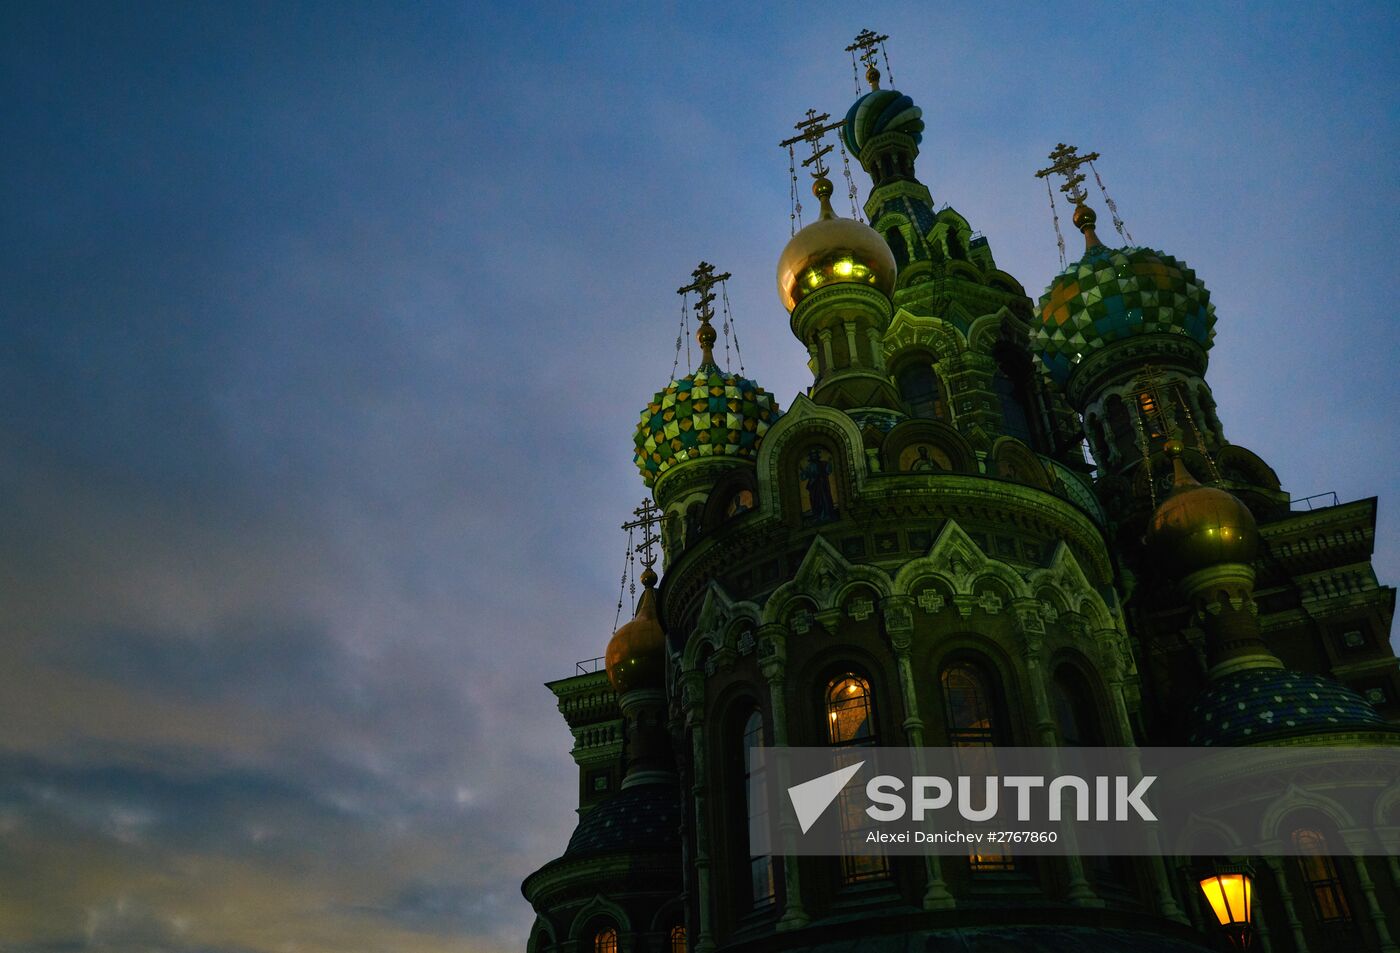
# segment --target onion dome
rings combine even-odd
[[[1167,254],[1149,248],[1128,246],[1116,250],[1101,244],[1094,233],[1095,212],[1082,204],[1075,210],[1074,221],[1085,234],[1088,247],[1084,256],[1057,275],[1041,298],[1037,309],[1038,325],[1032,330],[1032,343],[1045,370],[1062,385],[1068,381],[1075,365],[1091,353],[1120,338],[1157,333],[1184,334],[1209,349],[1214,335],[1215,315],[1208,291],[1186,264]]]
[[[657,574],[649,566],[643,573],[641,579],[644,589],[633,618],[616,630],[608,644],[605,654],[605,667],[612,686],[620,695],[636,688],[661,688],[664,682],[665,638],[657,612],[655,587]]]
[[[910,97],[895,90],[878,89],[878,72],[872,69],[866,75],[877,87],[855,101],[848,112],[842,128],[842,137],[848,149],[858,160],[864,146],[878,136],[888,132],[902,133],[912,139],[916,145],[920,142],[925,127],[921,110]]]
[[[664,390],[656,393],[643,412],[634,437],[634,460],[647,487],[653,487],[662,474],[684,461],[707,457],[755,458],[761,438],[781,413],[775,398],[752,380],[720,370],[712,361],[704,361],[694,373],[672,381]]]
[[[1182,445],[1179,440],[1169,440],[1164,449],[1172,460],[1175,473],[1174,488],[1153,514],[1147,533],[1147,544],[1161,568],[1178,580],[1198,570],[1221,564],[1252,564],[1258,545],[1258,535],[1254,516],[1239,499],[1224,490],[1200,485],[1189,473],[1181,459]]]
[[[897,266],[893,254],[885,240],[878,232],[861,222],[836,216],[829,202],[833,187],[830,181],[823,177],[816,180],[812,188],[822,204],[819,219],[798,231],[784,248],[778,263],[777,275],[780,298],[790,314],[810,292],[835,284],[860,284],[876,288],[888,296],[892,293],[897,273]]]
[[[1194,746],[1234,746],[1264,743],[1304,735],[1321,735],[1348,732],[1392,732],[1396,730],[1360,695],[1325,677],[1276,668],[1248,668],[1213,682],[1197,699],[1187,718],[1187,741]]]

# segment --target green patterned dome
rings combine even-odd
[[[661,475],[682,462],[703,457],[720,456],[754,459],[762,437],[781,414],[775,399],[754,382],[735,374],[725,373],[712,363],[705,363],[693,374],[679,378],[657,393],[642,414],[634,436],[635,460],[646,486],[653,487]]]
[[[1139,247],[1110,248],[1096,244],[1079,260],[1058,275],[1041,298],[1038,307],[1039,324],[1032,333],[1032,342],[1046,371],[1062,385],[1067,382],[1075,365],[1090,353],[1118,339],[1153,333],[1182,333],[1209,349],[1214,335],[1215,314],[1208,291],[1186,264],[1160,251]]]
[[[925,127],[920,107],[914,104],[911,98],[895,90],[876,89],[858,99],[849,110],[842,128],[842,136],[851,153],[858,159],[865,144],[885,132],[897,131],[911,137],[916,144],[920,142]]]

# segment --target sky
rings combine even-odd
[[[518,883],[566,846],[577,803],[569,734],[544,683],[601,654],[614,624],[625,539],[618,527],[645,493],[630,459],[636,415],[672,371],[680,287],[701,258],[734,273],[727,287],[748,373],[788,404],[810,379],[773,285],[776,259],[790,233],[787,157],[776,145],[810,106],[841,115],[856,93],[846,45],[863,26],[887,33],[893,84],[924,108],[920,178],[988,237],[999,264],[1037,296],[1059,267],[1045,188],[1032,174],[1060,140],[1091,150],[1134,239],[1187,260],[1210,288],[1220,316],[1209,376],[1228,438],[1263,455],[1295,496],[1381,497],[1376,567],[1384,583],[1398,581],[1396,230],[1400,214],[1400,30],[1394,5],[1274,3],[1235,4],[669,4],[9,3],[0,8],[0,755],[0,952],[485,953],[523,948],[531,917]]]

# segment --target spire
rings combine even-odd
[[[712,288],[733,276],[727,272],[718,276],[714,274],[715,266],[702,260],[692,274],[693,282],[678,289],[677,294],[684,296],[691,292],[696,292],[698,296],[694,306],[699,324],[696,333],[696,339],[701,349],[701,369],[717,369],[713,355],[713,347],[718,336],[711,324],[714,314],[713,304],[715,297]]]

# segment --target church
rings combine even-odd
[[[760,746],[1211,746],[1400,744],[1400,673],[1389,639],[1396,594],[1372,570],[1377,500],[1293,500],[1261,452],[1231,443],[1206,373],[1218,319],[1202,276],[1171,253],[1132,243],[1105,192],[1116,240],[1103,228],[1083,186],[1097,156],[1060,144],[1039,176],[1061,184],[1076,231],[1065,267],[1036,297],[997,264],[990,241],[950,205],[938,206],[917,173],[923,115],[910,96],[881,86],[882,38],[865,30],[850,47],[870,86],[837,121],[812,112],[785,146],[805,147],[819,213],[777,253],[778,293],[814,378],[809,390],[785,402],[716,361],[715,296],[725,276],[703,262],[682,291],[693,305],[700,361],[646,400],[634,433],[634,459],[651,498],[638,514],[645,541],[635,616],[615,631],[602,661],[548,684],[571,733],[578,772],[578,824],[567,846],[521,885],[536,914],[529,953],[713,953],[717,951],[1056,951],[1164,953],[1248,948],[1273,953],[1400,950],[1400,856],[1353,856],[1347,849],[1348,821],[1318,807],[1278,817],[1273,834],[1289,856],[1209,859],[1215,872],[1248,870],[1244,909],[1227,911],[1203,884],[1202,857],[883,856],[787,857],[760,853],[750,844],[749,751]],[[837,215],[825,156],[838,147],[870,177],[863,218]]]

